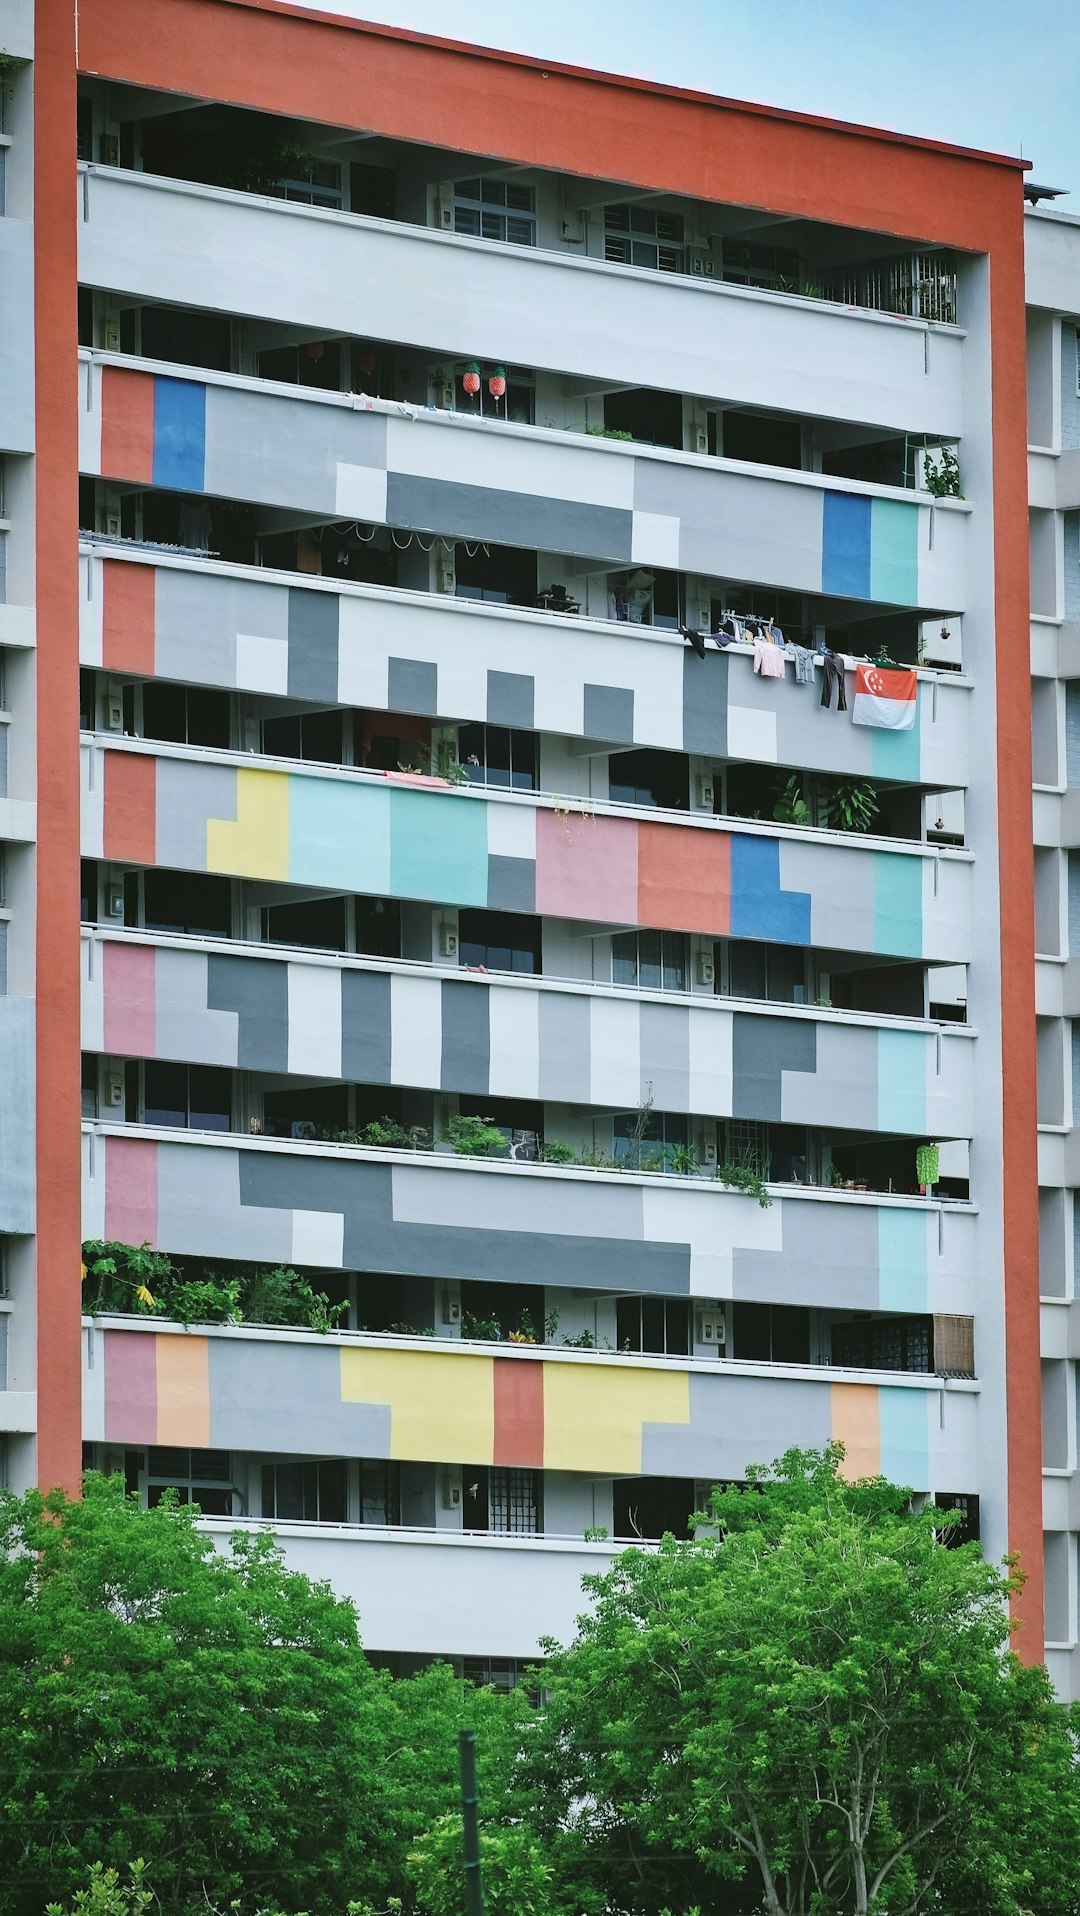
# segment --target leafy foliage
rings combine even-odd
[[[117,1242],[92,1241],[84,1244],[84,1309],[91,1314],[119,1313],[158,1316],[185,1323],[251,1323],[312,1328],[323,1332],[334,1329],[347,1309],[346,1302],[331,1303],[325,1292],[316,1291],[307,1278],[290,1267],[233,1266],[229,1275],[207,1270],[196,1276],[163,1252]]]
[[[458,1112],[449,1118],[441,1137],[456,1154],[477,1157],[496,1155],[506,1156],[508,1149],[506,1133],[483,1117]]]
[[[821,810],[826,824],[834,829],[850,832],[866,832],[880,809],[874,787],[866,780],[836,778],[822,783],[821,798]]]
[[[557,1905],[553,1882],[555,1872],[526,1828],[519,1826],[481,1830],[479,1842],[484,1903],[487,1916],[551,1916]],[[452,1814],[439,1819],[408,1854],[405,1867],[415,1890],[417,1904],[425,1916],[459,1916],[464,1904],[464,1878],[461,1815]]]
[[[926,452],[923,456],[924,477],[927,490],[934,498],[963,498],[960,477],[959,458],[954,448],[942,445],[937,462]]]

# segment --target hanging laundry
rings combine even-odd
[[[768,627],[768,633],[771,637],[773,642],[780,646],[784,646],[786,643],[782,630],[774,620]]]
[[[751,615],[746,617],[743,621],[745,635],[757,641],[762,635],[762,624],[755,616]]]
[[[734,616],[728,612],[722,619],[719,633],[728,643],[739,638],[739,632]]]
[[[783,648],[758,635],[755,640],[753,670],[763,676],[781,678],[785,677],[785,661]]]
[[[827,648],[823,654],[823,679],[820,705],[831,710],[832,689],[835,682],[837,693],[837,711],[847,711],[847,705],[844,661],[842,656]]]
[[[681,625],[679,629],[684,638],[691,646],[698,657],[704,661],[705,655],[705,634],[698,630],[693,630]]]
[[[796,672],[796,683],[814,683],[814,659],[815,655],[812,649],[796,644],[793,648]]]
[[[898,669],[861,664],[857,666],[852,709],[852,722],[860,725],[897,730],[911,729],[915,723],[917,704],[917,676],[914,668]]]

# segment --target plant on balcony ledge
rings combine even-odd
[[[821,810],[825,823],[832,829],[848,832],[866,832],[880,809],[874,788],[868,781],[838,778],[831,781],[821,795]]]
[[[445,1128],[440,1135],[440,1141],[448,1143],[455,1154],[476,1157],[489,1157],[494,1154],[505,1155],[507,1151],[506,1133],[482,1117],[472,1114],[458,1113],[450,1117]]]
[[[713,1180],[756,1198],[761,1208],[770,1208],[772,1201],[765,1180],[760,1170],[753,1163],[728,1161],[718,1165]]]
[[[289,1267],[242,1267],[227,1277],[206,1268],[194,1278],[167,1255],[144,1244],[136,1247],[120,1242],[89,1241],[83,1246],[84,1308],[91,1315],[115,1313],[144,1315],[184,1323],[250,1323],[328,1331],[335,1329],[348,1306],[343,1302],[332,1304],[325,1293],[315,1291],[306,1278]]]

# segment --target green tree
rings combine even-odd
[[[486,1916],[553,1916],[557,1906],[553,1886],[554,1872],[528,1829],[520,1825],[480,1829],[481,1873]],[[460,1814],[448,1814],[435,1823],[407,1855],[406,1867],[415,1892],[416,1903],[423,1916],[460,1916],[465,1904],[462,1821]]]
[[[790,1453],[771,1469],[750,1470],[746,1487],[715,1491],[692,1542],[666,1538],[658,1553],[626,1552],[606,1575],[585,1580],[595,1600],[572,1646],[553,1652],[544,1677],[549,1700],[527,1761],[538,1804],[538,1825],[561,1874],[605,1894],[610,1908],[642,1912],[690,1905],[768,1911],[771,1916],[869,1916],[869,1912],[1062,1916],[1076,1908],[1080,1881],[1080,1816],[1076,1736],[1042,1669],[1024,1668],[1008,1648],[1007,1600],[1017,1581],[982,1560],[977,1545],[946,1549],[941,1539],[942,1512],[915,1511],[908,1493],[877,1479],[851,1486],[840,1476],[841,1450]]]
[[[274,1901],[314,1913],[339,1912],[369,1881],[382,1885],[401,1845],[389,1824],[382,1755],[394,1720],[387,1687],[363,1657],[353,1606],[286,1568],[268,1536],[236,1537],[228,1560],[194,1527],[194,1512],[166,1505],[144,1513],[115,1480],[90,1475],[83,1500],[0,1493],[0,1903],[4,1916],[39,1916],[47,1900],[76,1897],[95,1862],[125,1872],[134,1857],[145,1859],[146,1882],[166,1912],[239,1902],[244,1910]],[[100,1901],[106,1887],[98,1880],[89,1893]]]

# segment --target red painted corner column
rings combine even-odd
[[[81,1134],[79,995],[78,418],[77,353],[76,43],[74,6],[37,0],[35,17],[34,128],[35,472],[37,653],[36,1070],[38,1483],[44,1490],[57,1485],[77,1494],[81,1475],[81,1354],[80,1350]]]

